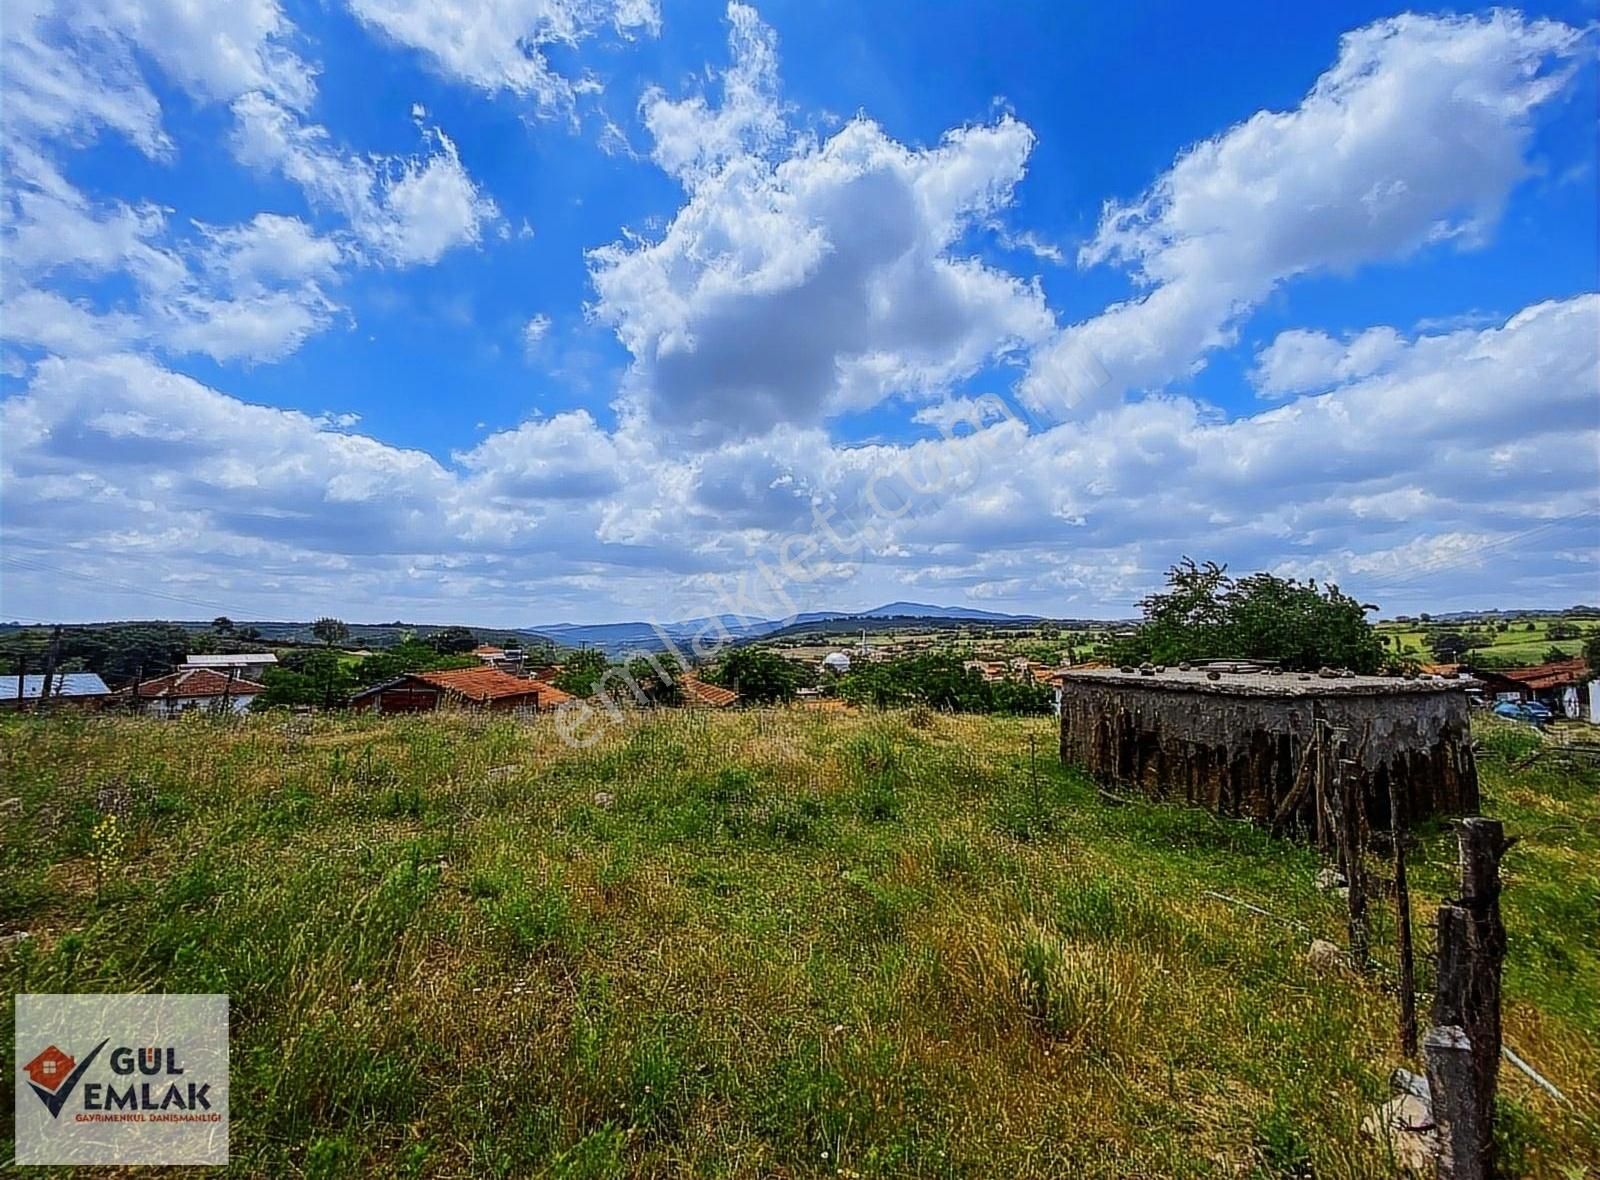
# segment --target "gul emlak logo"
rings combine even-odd
[[[225,1164],[228,1158],[229,1108],[228,998],[224,995],[104,994],[20,994],[15,996],[15,1164],[55,1164]]]
[[[134,1047],[113,1048],[108,1060],[114,1076],[129,1079],[119,1087],[118,1082],[86,1084],[83,1088],[83,1112],[136,1112],[140,1114],[171,1112],[210,1112],[209,1083],[183,1079],[186,1070],[179,1064],[176,1046]],[[109,1043],[109,1037],[96,1046],[80,1063],[52,1043],[23,1067],[31,1087],[53,1117],[57,1119],[83,1075]],[[134,1080],[137,1076],[166,1078],[165,1083]]]

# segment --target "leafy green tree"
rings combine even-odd
[[[388,681],[408,673],[414,672],[476,667],[481,663],[471,655],[447,655],[437,650],[429,643],[410,640],[378,652],[361,660],[352,670],[352,678],[359,687],[368,687]]]
[[[737,692],[744,702],[759,704],[791,701],[799,688],[814,683],[815,675],[810,667],[787,658],[769,649],[758,647],[735,647],[726,653],[709,677],[713,682]]]
[[[1028,677],[986,681],[978,670],[964,667],[962,657],[955,652],[937,651],[910,655],[889,661],[858,663],[839,680],[838,694],[853,703],[884,708],[924,704],[932,708],[951,711],[981,713],[1048,713],[1052,702],[1051,690]]]
[[[566,653],[561,662],[561,670],[554,679],[555,685],[563,691],[576,696],[592,696],[610,665],[603,653],[595,649],[580,649]]]
[[[1600,675],[1600,633],[1596,633],[1586,640],[1583,649],[1583,655],[1586,661],[1588,669],[1595,674]]]
[[[349,628],[343,621],[330,617],[323,617],[314,621],[311,628],[313,635],[327,646],[331,647],[336,643],[344,641],[349,636]]]
[[[480,643],[477,634],[469,628],[462,626],[450,626],[428,636],[427,643],[439,653],[450,654],[460,654],[470,652]]]
[[[1579,638],[1581,634],[1578,624],[1562,620],[1550,622],[1546,631],[1546,637],[1552,641],[1563,641]]]
[[[1141,603],[1145,618],[1132,637],[1112,645],[1114,657],[1127,661],[1149,660],[1158,663],[1234,658],[1274,661],[1291,670],[1307,670],[1326,665],[1344,667],[1360,673],[1374,673],[1384,665],[1384,648],[1366,614],[1372,608],[1341,592],[1336,585],[1282,578],[1264,571],[1233,580],[1217,562],[1198,564],[1187,557],[1168,571],[1167,590],[1147,596]]]
[[[186,656],[208,649],[210,637],[175,624],[163,623],[133,623],[91,627],[63,628],[58,668],[62,671],[89,671],[101,675],[113,688],[131,682],[141,671],[146,678],[166,674],[182,664]],[[0,671],[14,675],[22,659],[34,673],[42,672],[52,633],[48,628],[29,628],[0,637]]]
[[[1461,634],[1447,631],[1439,633],[1429,639],[1429,646],[1435,658],[1442,663],[1456,663],[1464,659],[1469,649],[1469,644]]]
[[[230,636],[235,632],[235,625],[229,617],[225,616],[219,616],[212,621],[211,628],[220,635]]]
[[[667,706],[679,705],[682,700],[682,679],[685,674],[680,661],[670,653],[661,653],[653,657],[638,657],[628,662],[624,670],[628,681],[640,691],[649,703]]]
[[[344,662],[332,651],[300,650],[287,654],[278,666],[267,669],[261,678],[266,690],[253,699],[252,709],[294,706],[333,708],[343,706],[358,685]]]

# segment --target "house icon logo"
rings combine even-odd
[[[104,1040],[80,1063],[52,1043],[21,1068],[28,1077],[30,1086],[49,1111],[53,1119],[57,1117],[82,1076],[108,1042]]]
[[[36,1087],[48,1090],[52,1093],[57,1091],[76,1064],[75,1059],[64,1053],[53,1044],[50,1045],[24,1067]]]

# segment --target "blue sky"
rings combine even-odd
[[[1066,615],[1124,616],[1180,554],[1337,581],[1393,611],[1594,602],[1600,515],[1594,4],[1464,12],[1340,6],[772,4],[722,7],[628,0],[182,5],[173,0],[28,0],[5,27],[0,616],[30,619],[172,616],[467,621],[505,625],[866,607],[895,597]]]

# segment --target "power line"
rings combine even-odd
[[[1378,592],[1409,587],[1443,572],[1480,560],[1486,555],[1502,551],[1587,517],[1593,517],[1600,513],[1598,509],[1585,509],[1496,539],[1465,547],[1418,564],[1402,574],[1368,581],[1362,585],[1365,592]]]
[[[111,587],[125,592],[203,608],[221,613],[238,613],[216,602],[139,586],[102,575],[88,573],[59,566],[30,555],[26,557],[8,553],[0,556],[0,561],[14,569],[38,573],[49,573],[76,579],[87,583]]]

